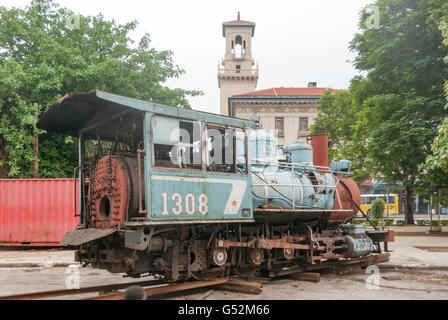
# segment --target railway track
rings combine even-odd
[[[0,297],[0,300],[33,300],[51,298],[56,299],[65,296],[74,296],[89,293],[98,293],[99,295],[75,300],[118,300],[123,299],[124,292],[117,291],[136,285],[143,287],[148,296],[159,294],[164,294],[169,293],[218,285],[226,283],[229,279],[227,278],[221,278],[207,281],[195,281],[172,284],[167,284],[160,280],[152,280],[109,285],[98,286],[94,286],[77,289],[55,290],[5,296]]]
[[[74,296],[89,293],[98,293],[98,295],[89,297],[78,298],[74,297],[75,300],[121,300],[124,296],[124,292],[119,291],[135,285],[142,286],[147,296],[151,296],[184,291],[188,290],[208,287],[250,293],[261,293],[261,286],[253,286],[258,283],[246,282],[227,277],[210,280],[196,281],[189,281],[171,284],[167,284],[161,280],[150,280],[98,286],[94,286],[77,289],[56,290],[4,296],[0,297],[0,300],[31,300],[51,298],[56,299],[65,296]],[[316,271],[321,269],[336,268],[342,268],[357,265],[364,267],[370,265],[388,261],[390,256],[387,252],[354,259],[334,261],[303,267],[294,267],[277,272],[269,274],[270,278],[281,277],[287,275],[302,273],[310,271]]]

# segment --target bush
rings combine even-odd
[[[375,219],[382,219],[384,215],[384,207],[386,203],[383,199],[377,198],[379,199],[374,200],[372,204],[372,214]]]
[[[406,225],[406,222],[403,220],[397,220],[397,224],[398,226],[402,226]]]
[[[395,219],[384,219],[385,225],[387,226],[391,226],[393,224],[394,220]]]
[[[429,221],[427,220],[418,220],[416,221],[417,225],[422,226],[427,226],[429,225]]]
[[[442,226],[448,226],[448,220],[442,220],[441,223]]]
[[[351,223],[356,225],[357,224],[362,224],[363,222],[363,220],[359,219],[353,219]]]

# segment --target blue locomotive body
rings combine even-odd
[[[286,163],[277,157],[277,146],[274,137],[263,130],[257,129],[253,121],[234,118],[157,104],[98,91],[93,93],[70,94],[58,101],[38,122],[39,128],[71,135],[79,138],[79,201],[77,208],[81,217],[81,226],[67,234],[61,242],[78,247],[76,260],[115,272],[125,272],[131,275],[163,273],[167,279],[199,278],[217,268],[226,272],[239,269],[274,270],[273,265],[282,266],[365,255],[374,249],[361,229],[344,228],[329,224],[329,218],[333,212],[346,213],[347,221],[356,214],[353,204],[353,187],[347,188],[342,195],[339,183],[347,173],[347,162],[336,164],[338,171],[313,163],[313,148],[303,141],[297,141],[284,149],[287,159]]]

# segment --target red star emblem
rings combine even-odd
[[[232,201],[232,206],[237,206],[237,201],[235,200]]]

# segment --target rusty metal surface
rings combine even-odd
[[[318,134],[316,135],[312,135],[311,138],[311,142],[313,149],[313,162],[315,166],[319,166],[328,167],[328,135],[326,134]]]
[[[60,241],[66,232],[74,229],[79,222],[79,217],[74,217],[74,183],[73,179],[0,179],[0,244],[7,245],[61,245]]]
[[[386,229],[388,230],[368,230],[370,229],[366,230],[367,236],[371,238],[374,242],[394,242],[395,234],[394,230]]]
[[[36,292],[6,296],[1,296],[0,300],[32,300],[50,298],[55,298],[65,296],[75,295],[80,294],[100,292],[106,292],[118,290],[127,288],[134,285],[146,286],[153,285],[163,284],[163,281],[159,280],[145,280],[147,281],[132,282],[117,284],[98,286],[88,287],[76,289],[72,289],[56,290]]]
[[[180,283],[163,286],[156,287],[152,288],[145,288],[144,290],[147,296],[157,295],[188,290],[201,288],[214,286],[224,284],[228,282],[229,278],[220,278],[212,280],[206,281],[196,281]],[[124,298],[124,293],[119,292],[81,299],[82,300],[120,300]]]
[[[90,213],[91,225],[100,229],[106,229],[115,228],[120,229],[120,225],[138,213],[138,201],[137,160],[135,157],[115,156],[107,155],[100,159],[96,164],[91,185],[92,190],[89,191],[90,203]]]
[[[115,232],[115,229],[97,229],[89,228],[87,229],[80,229],[71,231],[66,234],[61,241],[61,243],[69,245],[76,246],[95,240],[105,237]]]
[[[395,238],[395,231],[393,230],[388,230],[387,236],[385,240],[387,242],[394,242]]]
[[[337,187],[337,192],[339,195],[339,200],[336,193],[334,199],[334,210],[343,210],[352,209],[352,211],[333,211],[329,219],[329,220],[334,221],[341,221],[343,222],[351,218],[356,216],[358,209],[352,203],[352,198],[359,206],[361,202],[361,196],[359,188],[353,180],[349,178],[343,178]]]

